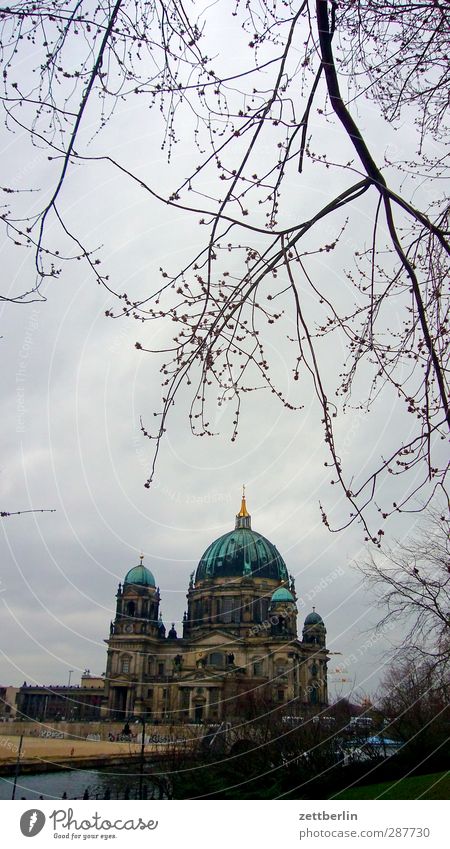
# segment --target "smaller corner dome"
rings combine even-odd
[[[124,581],[124,585],[135,585],[151,587],[156,587],[155,579],[151,571],[142,564],[143,557],[142,555],[140,564],[130,569],[125,576]]]
[[[283,602],[290,602],[295,603],[295,600],[292,594],[287,588],[282,586],[275,590],[276,591],[272,594],[271,601],[272,603]]]
[[[321,624],[322,625],[324,624],[321,616],[313,609],[313,611],[309,614],[306,616],[304,624],[305,626]]]

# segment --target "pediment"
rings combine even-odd
[[[207,650],[212,647],[220,647],[225,650],[234,645],[245,641],[240,637],[223,630],[218,629],[205,634],[191,637],[185,641],[186,649],[187,650],[194,647],[197,649],[204,646]]]

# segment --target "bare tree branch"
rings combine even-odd
[[[93,277],[111,296],[108,318],[137,318],[145,335],[146,322],[170,321],[176,333],[159,353],[144,338],[135,344],[139,351],[165,355],[161,368],[162,398],[154,434],[141,419],[142,434],[154,441],[154,457],[145,486],[152,482],[160,447],[177,396],[186,386],[192,394],[188,423],[195,436],[212,435],[210,405],[233,403],[232,441],[237,439],[245,395],[266,388],[290,411],[300,415],[304,398],[296,382],[305,376],[317,398],[317,411],[334,478],[348,502],[349,513],[335,524],[322,505],[322,519],[330,530],[361,522],[366,538],[380,544],[384,529],[374,525],[371,504],[382,521],[397,510],[417,510],[417,494],[427,503],[445,484],[448,467],[440,446],[448,436],[449,313],[446,280],[449,250],[448,204],[440,189],[445,167],[441,148],[448,105],[448,4],[432,0],[403,3],[368,0],[238,3],[230,16],[228,4],[210,7],[196,20],[175,0],[74,2],[51,0],[38,4],[27,0],[0,9],[0,61],[3,72],[2,104],[6,131],[26,133],[33,144],[46,152],[53,171],[41,208],[30,215],[20,185],[2,186],[5,199],[0,215],[13,246],[34,251],[37,279],[26,283],[23,292],[2,293],[1,300],[27,304],[48,295],[49,285],[72,260],[84,262]],[[159,279],[145,295],[121,291],[119,282],[101,267],[101,253],[65,209],[63,189],[73,168],[82,163],[88,169],[112,168],[131,188],[143,191],[149,204],[172,208],[204,229],[203,243],[176,269],[152,269]],[[175,180],[168,169],[165,183],[140,172],[132,161],[99,149],[101,132],[118,117],[127,98],[139,98],[151,111],[170,167],[175,161],[183,124],[183,154],[190,149],[196,161]],[[409,434],[383,446],[363,478],[338,438],[335,420],[349,413],[367,413],[381,402],[410,413]],[[412,162],[372,153],[368,138],[354,119],[352,104],[369,97],[377,108],[382,132],[386,118],[394,123],[411,116],[417,151]],[[222,14],[247,42],[237,68],[229,68],[224,48],[209,35],[213,14]],[[281,392],[266,351],[272,324],[290,359],[292,386]],[[322,171],[324,198],[311,213],[298,189],[299,179],[306,192]],[[330,373],[324,343],[330,335],[344,352],[338,376]],[[331,252],[341,279],[337,284],[323,278],[318,259]],[[424,201],[409,182],[417,172],[428,185],[431,199]],[[390,503],[379,503],[387,475],[399,493]],[[339,137],[355,158],[347,160],[329,140]],[[34,48],[33,68],[23,52],[30,42]],[[316,307],[313,315],[307,311],[304,290]],[[358,244],[344,247],[349,231]],[[342,297],[350,289],[351,305]]]

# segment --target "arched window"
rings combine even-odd
[[[126,655],[121,657],[121,672],[127,674],[131,671],[131,660],[130,656]]]
[[[131,600],[132,601],[128,601],[126,607],[126,611],[127,615],[132,617],[135,616],[135,612],[136,608],[135,602]]]
[[[222,602],[221,621],[225,623],[240,623],[240,600],[238,597],[228,596],[224,596]]]
[[[252,617],[254,622],[259,623],[263,622],[267,620],[269,616],[269,603],[270,603],[268,598],[258,598],[253,600],[253,610]]]

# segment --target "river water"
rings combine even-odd
[[[136,770],[128,772],[108,769],[71,769],[37,774],[25,774],[18,777],[16,787],[15,798],[33,800],[41,798],[46,799],[78,799],[89,798],[134,799],[138,798],[139,788],[139,776]],[[151,775],[144,772],[143,789],[144,798],[161,798],[159,786],[153,782]],[[12,799],[14,776],[0,777],[0,800]]]

